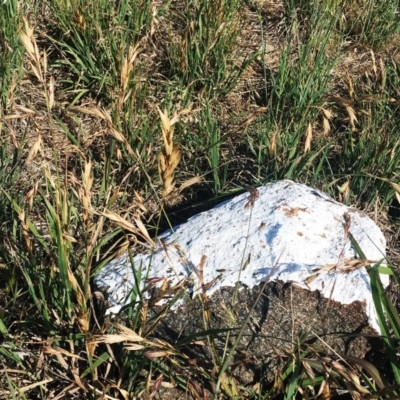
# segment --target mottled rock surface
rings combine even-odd
[[[142,277],[158,282],[158,286],[185,286],[190,295],[195,297],[205,291],[209,299],[222,288],[234,287],[239,282],[242,287],[252,288],[267,280],[295,283],[298,287],[313,291],[318,290],[322,297],[344,304],[351,304],[358,302],[363,305],[369,324],[377,331],[378,325],[372,300],[369,279],[365,266],[367,262],[360,260],[350,240],[350,232],[372,264],[385,256],[385,239],[381,231],[371,219],[363,213],[335,201],[322,192],[291,181],[279,181],[236,197],[192,218],[188,222],[162,234],[158,239],[159,246],[150,254],[138,254],[134,259],[136,270],[140,269]],[[123,305],[130,302],[134,278],[128,256],[124,256],[109,263],[96,277],[96,283],[100,286],[107,286],[112,306],[108,312],[117,313]]]

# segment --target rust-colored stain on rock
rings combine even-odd
[[[287,206],[283,206],[283,207],[280,206],[276,208],[276,210],[281,209],[283,209],[283,211],[286,217],[290,218],[291,217],[297,217],[300,211],[308,213],[310,212],[306,209],[308,208],[302,208],[298,207],[292,208]]]

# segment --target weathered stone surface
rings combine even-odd
[[[182,307],[178,312],[193,314],[197,296],[206,293],[212,307],[218,307],[221,295],[227,303],[237,284],[239,289],[239,300],[234,311],[240,314],[243,306],[249,308],[260,284],[268,280],[268,288],[255,319],[261,321],[275,321],[282,311],[282,307],[297,310],[299,321],[308,322],[319,334],[360,332],[368,325],[378,332],[376,314],[372,300],[369,279],[363,262],[357,261],[357,255],[350,241],[349,232],[353,235],[370,262],[380,261],[385,256],[385,238],[374,222],[363,213],[336,202],[320,191],[289,181],[280,181],[236,197],[192,218],[187,222],[160,236],[159,245],[152,254],[138,255],[134,257],[135,267],[147,279],[147,283],[157,281],[158,285],[187,287],[188,296],[175,305]],[[116,314],[124,304],[130,302],[134,280],[129,260],[127,255],[108,264],[95,279],[97,285],[109,287],[109,299],[113,305],[108,311]],[[296,294],[288,303],[285,282],[291,283],[289,292]],[[262,340],[262,336],[252,339],[254,344]],[[273,296],[281,300],[280,305],[272,300]],[[296,329],[303,329],[299,323]],[[165,298],[159,304],[169,300]],[[188,301],[193,296],[195,301]],[[271,341],[269,346],[276,346]],[[389,281],[383,277],[385,284]]]

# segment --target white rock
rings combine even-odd
[[[173,285],[188,279],[193,280],[194,293],[201,292],[201,285],[198,278],[202,271],[204,284],[213,283],[207,291],[208,298],[220,287],[236,285],[238,281],[250,287],[269,279],[294,282],[301,287],[319,291],[326,297],[347,304],[357,301],[364,301],[371,326],[379,333],[377,317],[371,294],[369,278],[365,266],[345,273],[337,271],[358,257],[345,230],[345,215],[349,215],[350,231],[369,261],[378,262],[384,258],[386,241],[381,231],[371,219],[363,213],[335,201],[320,191],[287,180],[274,183],[258,188],[259,197],[255,199],[252,207],[249,192],[240,195],[190,219],[185,223],[159,236],[163,243],[151,254],[144,255],[140,254],[134,257],[135,268],[142,268],[142,277],[166,279]],[[108,286],[109,300],[113,305],[107,312],[117,313],[124,304],[129,303],[134,280],[128,256],[124,256],[107,264],[96,277],[95,281],[98,286]],[[389,278],[385,276],[381,278],[386,286]],[[201,260],[204,255],[206,259],[201,269]]]

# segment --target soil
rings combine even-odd
[[[349,357],[364,359],[371,350],[382,346],[376,332],[369,326],[364,303],[358,302],[345,305],[323,297],[316,291],[309,291],[288,283],[278,281],[268,283],[263,289],[263,284],[250,288],[241,285],[235,302],[235,288],[230,287],[222,288],[209,299],[200,298],[189,299],[175,312],[169,311],[162,319],[152,336],[172,344],[184,354],[187,362],[181,366],[187,372],[191,369],[189,381],[209,393],[213,393],[214,388],[210,385],[210,379],[202,379],[200,371],[215,371],[213,360],[220,358],[234,346],[240,329],[243,325],[260,291],[263,292],[253,311],[249,321],[244,328],[243,335],[236,347],[228,374],[240,385],[250,388],[262,381],[267,386],[273,384],[276,371],[282,371],[297,355],[307,352],[306,360],[334,359]],[[175,389],[163,389],[162,399],[199,398]],[[186,345],[180,345],[192,335],[196,335]],[[205,331],[213,330],[212,339]],[[180,374],[179,369],[175,364],[175,373]],[[217,335],[215,330],[222,330]],[[155,314],[160,310],[154,309]]]

